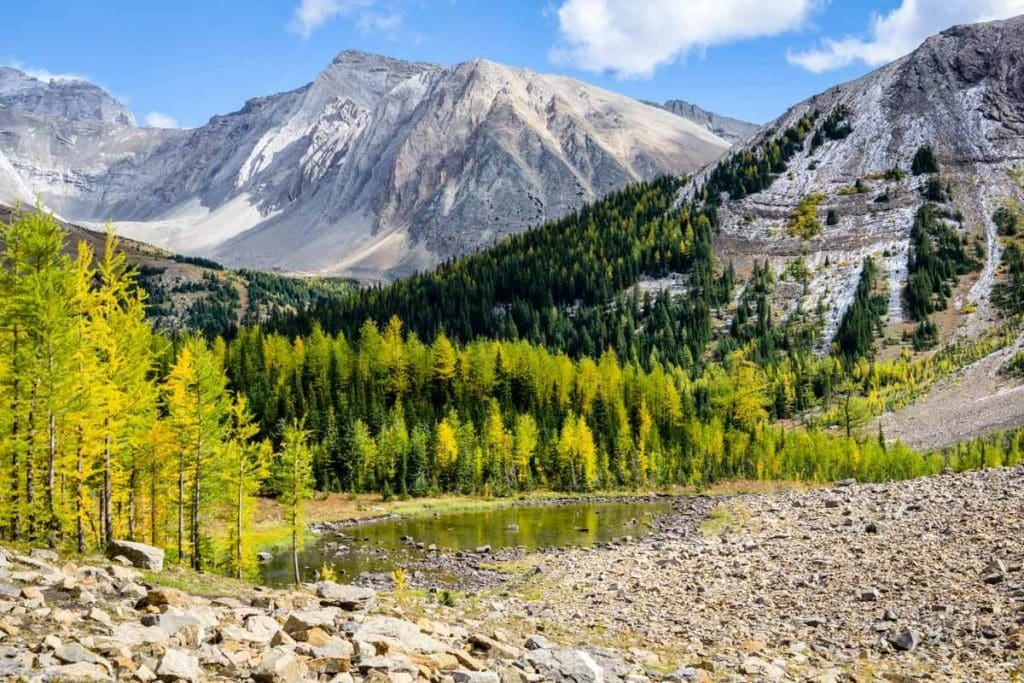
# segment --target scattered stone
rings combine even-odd
[[[262,683],[295,683],[304,679],[307,673],[307,665],[297,657],[295,653],[287,649],[281,648],[275,648],[264,653],[252,675],[253,679]]]
[[[890,640],[891,645],[897,650],[907,652],[912,651],[918,646],[920,639],[918,635],[914,630],[906,629]]]
[[[200,677],[199,661],[197,657],[181,650],[167,649],[161,658],[156,673],[158,678],[165,681],[185,681],[194,682],[199,681]]]

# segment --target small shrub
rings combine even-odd
[[[917,151],[913,159],[911,168],[914,175],[930,174],[937,173],[939,169],[937,160],[934,155],[934,151],[930,145],[923,145]]]

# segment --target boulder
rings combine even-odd
[[[109,557],[123,556],[129,560],[133,566],[154,571],[162,571],[164,559],[164,550],[141,543],[121,540],[113,540],[106,550]]]
[[[285,649],[273,649],[264,653],[259,663],[252,673],[252,678],[261,683],[293,683],[305,679],[307,668],[304,662],[296,656],[295,652]]]
[[[167,649],[161,658],[156,673],[159,679],[166,681],[183,681],[196,682],[200,680],[200,670],[198,658],[184,651],[173,649]]]
[[[443,643],[421,632],[415,624],[394,617],[378,616],[373,616],[366,619],[353,634],[352,640],[369,643],[383,643],[400,652],[429,653],[446,652],[447,648]]]
[[[526,651],[523,659],[532,667],[546,680],[566,680],[578,683],[602,683],[605,679],[605,673],[590,654],[583,650],[568,648],[542,649]]]
[[[914,650],[920,642],[920,638],[916,632],[908,628],[889,640],[894,649],[905,652]]]
[[[315,584],[316,595],[320,598],[323,604],[340,607],[348,611],[365,610],[374,605],[378,596],[374,589],[364,587],[337,583],[329,581],[322,581]]]

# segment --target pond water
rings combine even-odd
[[[470,512],[397,518],[368,523],[319,535],[300,552],[300,568],[304,581],[314,581],[316,570],[326,563],[336,571],[340,582],[353,582],[364,572],[388,574],[397,567],[407,568],[427,558],[453,554],[459,551],[473,552],[482,546],[490,546],[493,551],[514,547],[530,550],[567,546],[588,546],[629,536],[636,538],[648,533],[653,518],[671,512],[671,503],[663,500],[639,500],[627,502],[586,502],[544,505],[527,505]],[[270,584],[288,584],[292,579],[289,553],[283,551],[261,567],[264,581]]]

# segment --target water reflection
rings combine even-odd
[[[391,572],[396,566],[406,566],[431,552],[434,545],[437,553],[450,554],[459,551],[472,551],[483,546],[499,549],[516,545],[531,549],[576,545],[587,546],[627,536],[639,537],[648,532],[652,518],[670,511],[670,504],[665,501],[641,501],[637,502],[598,502],[514,507],[436,516],[422,516],[383,521],[350,528],[341,534],[325,534],[308,545],[299,555],[304,580],[313,580],[316,569],[326,562],[338,572],[340,581],[352,581],[362,572]],[[292,571],[285,552],[261,568],[267,583],[289,583]]]

